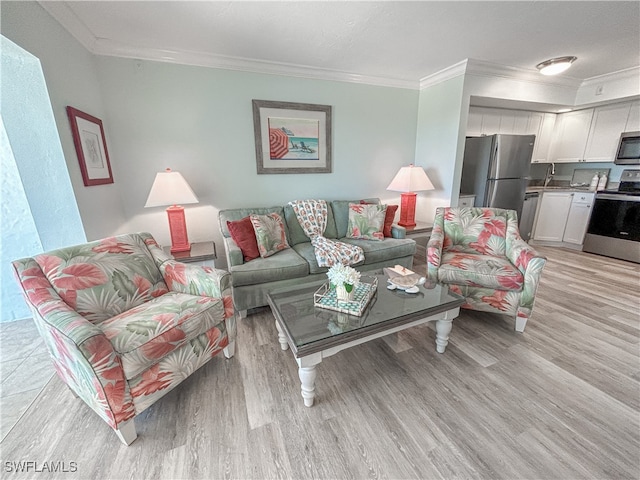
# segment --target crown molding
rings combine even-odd
[[[420,91],[422,90],[440,83],[465,74],[466,72],[468,63],[471,59],[466,59],[435,73],[420,79],[419,84]]]
[[[531,83],[572,88],[576,89],[582,86],[629,79],[640,76],[640,66],[583,80],[561,75],[552,77],[540,75],[537,70],[512,67],[471,59],[466,59],[433,74],[423,77],[417,81],[411,80],[364,75],[309,66],[211,54],[189,51],[173,51],[149,48],[138,48],[115,41],[95,37],[91,31],[64,2],[39,0],[38,4],[46,11],[83,46],[92,54],[204,67],[321,80],[335,81],[416,90],[422,90],[450,79],[463,75],[471,75],[507,79]]]
[[[96,38],[89,29],[64,2],[58,2],[39,0],[39,5],[46,11],[92,54],[161,62],[265,74],[288,76],[311,79],[335,81],[416,90],[420,87],[417,81],[357,74],[353,73],[307,66],[220,55],[216,55],[199,52],[132,47],[123,43],[101,38]]]
[[[97,39],[90,30],[77,16],[68,6],[66,2],[50,1],[38,1],[37,3],[59,23],[66,30],[90,52],[93,53]]]
[[[420,90],[460,75],[471,75],[495,78],[501,78],[523,82],[574,88],[578,88],[582,84],[582,80],[566,76],[542,76],[537,70],[527,69],[490,63],[469,58],[432,75],[425,77],[420,80]]]
[[[634,67],[589,78],[585,79],[582,83],[582,87],[589,87],[593,85],[612,82],[630,80],[640,80],[640,66],[636,66],[638,67]]]
[[[105,39],[96,39],[92,53],[99,55],[195,66],[215,68],[229,70],[321,80],[336,81],[417,90],[419,82],[406,80],[357,74],[322,68],[253,59],[210,54],[199,52],[155,49],[149,48],[135,48]]]

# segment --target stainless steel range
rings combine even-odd
[[[589,252],[640,263],[640,170],[627,169],[622,173],[618,190],[605,190],[596,194],[594,205],[583,247],[583,251]]]

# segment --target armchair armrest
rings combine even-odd
[[[540,276],[546,262],[546,257],[541,255],[521,238],[518,234],[508,236],[506,254],[508,259],[512,263],[523,273],[524,279],[524,283],[520,303],[519,310],[529,312],[532,310],[538,285],[540,280]]]
[[[31,257],[13,262],[14,273],[22,289],[26,302],[33,314],[33,318],[52,358],[57,373],[63,381],[114,429],[135,415],[135,411],[128,384],[125,377],[120,358],[101,329],[83,317],[62,300],[53,288],[38,265]]]
[[[444,225],[443,210],[438,208],[435,215],[434,223],[429,241],[427,245],[427,277],[429,280],[436,281],[438,280],[438,270],[440,266],[444,241]]]

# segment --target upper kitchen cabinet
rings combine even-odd
[[[556,115],[551,113],[533,112],[526,111],[472,106],[469,111],[467,130],[466,135],[471,136],[491,135],[496,134],[536,135],[532,159],[533,163],[543,163],[551,161],[548,156],[552,138]]]
[[[584,155],[594,111],[593,109],[586,109],[559,114],[557,115],[551,149],[551,162],[563,163],[580,162],[584,161]]]
[[[527,133],[536,135],[532,159],[532,163],[547,163],[551,162],[549,156],[557,115],[551,113],[531,112],[529,118],[528,131]]]
[[[610,162],[614,161],[621,133],[625,131],[631,108],[631,103],[624,103],[605,106],[595,108],[594,111],[583,161],[588,162]]]
[[[640,131],[640,101],[635,101],[630,104],[630,109],[625,128],[623,132],[629,132]]]

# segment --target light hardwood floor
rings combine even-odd
[[[543,273],[534,314],[523,335],[515,332],[512,319],[465,310],[455,321],[446,353],[436,354],[433,326],[418,327],[344,351],[323,361],[318,369],[316,406],[303,407],[296,364],[290,351],[280,351],[272,313],[266,308],[239,322],[236,356],[228,361],[220,355],[135,420],[140,437],[129,447],[122,446],[113,432],[54,375],[0,443],[2,478],[172,479],[177,478],[405,479],[470,478],[497,479],[640,479],[640,386],[639,315],[640,265],[569,250],[537,247],[550,259]],[[7,473],[6,462],[77,462],[76,473]]]

